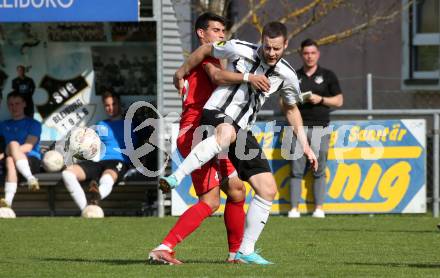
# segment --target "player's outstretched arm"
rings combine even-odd
[[[246,82],[250,82],[252,86],[259,90],[266,92],[270,89],[270,83],[267,77],[264,75],[246,74],[234,72],[222,69],[217,65],[210,63],[204,64],[204,67],[206,72],[210,78],[213,83],[217,85],[229,85],[238,84]]]
[[[285,105],[283,110],[290,125],[292,126],[298,140],[303,148],[305,154],[314,170],[317,171],[318,167],[318,162],[316,156],[308,144],[307,137],[304,130],[303,125],[302,117],[297,105],[291,105],[283,104]]]
[[[195,67],[199,64],[206,58],[210,56],[212,51],[212,45],[210,44],[204,44],[198,48],[193,52],[179,69],[175,72],[173,80],[175,86],[178,90],[180,95],[182,95],[182,93],[184,82],[183,78]]]

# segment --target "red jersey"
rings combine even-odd
[[[216,65],[220,65],[220,60],[211,57],[208,57],[201,63],[191,71],[185,80],[185,87],[183,91],[183,110],[180,122],[180,132],[177,141],[177,148],[184,158],[190,153],[194,143],[193,140],[195,129],[199,126],[203,111],[203,107],[217,86],[212,83],[204,68],[207,63]],[[231,162],[227,159],[219,159],[218,164],[213,160],[192,172],[191,176],[196,193],[199,196],[220,185],[220,178],[224,178],[236,175],[235,169]]]
[[[180,129],[181,129],[190,125],[194,128],[198,127],[204,106],[214,90],[216,89],[217,85],[213,84],[210,79],[203,66],[209,63],[220,66],[220,62],[217,58],[207,57],[200,64],[190,71],[189,75],[186,76],[185,83],[185,87],[183,91],[183,110],[180,122]]]

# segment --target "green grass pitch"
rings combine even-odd
[[[435,225],[440,221],[425,215],[409,216],[377,216],[371,217],[365,216],[330,216],[325,219],[313,219],[309,216],[294,220],[278,216],[271,217],[258,243],[264,257],[274,262],[274,266],[234,265],[224,263],[227,252],[225,230],[222,217],[212,217],[206,220],[197,231],[176,248],[178,258],[186,263],[180,266],[166,266],[146,265],[145,261],[148,251],[157,245],[176,221],[174,217],[159,218],[137,217],[111,217],[103,219],[61,218],[32,218],[0,219],[0,277],[196,277],[440,277],[440,232]]]

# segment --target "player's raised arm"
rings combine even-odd
[[[184,79],[183,79],[190,71],[191,70],[199,64],[206,58],[210,56],[212,51],[212,45],[210,44],[205,44],[203,45],[202,45],[193,52],[184,63],[183,65],[179,67],[179,69],[175,72],[173,80],[175,86],[178,90],[180,95],[182,95],[182,91],[184,86]]]
[[[253,87],[264,92],[269,91],[270,87],[270,83],[268,79],[265,75],[258,75],[247,73],[239,73],[221,69],[219,66],[211,63],[208,63],[204,65],[205,70],[213,83],[217,85],[228,85],[239,84],[245,82],[251,83]]]

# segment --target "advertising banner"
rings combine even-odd
[[[330,134],[330,140],[326,173],[326,194],[324,210],[328,213],[426,213],[426,125],[424,119],[411,120],[338,121],[332,122],[331,126],[325,129],[325,133]],[[295,158],[302,154],[292,146],[292,128],[286,128],[285,123],[272,121],[267,123],[259,123],[254,126],[253,132],[268,159],[278,187],[278,193],[273,204],[272,213],[286,213],[290,208],[290,189],[291,163],[295,163]],[[197,202],[197,198],[190,177],[186,177],[176,190],[172,191],[172,215],[181,215],[187,207]],[[313,198],[313,176],[309,171],[303,180],[301,202],[299,208],[301,212],[310,212],[314,211]],[[246,203],[248,204],[254,194],[249,184],[246,184]],[[173,151],[176,151],[175,141],[179,132],[176,124],[173,128]],[[222,203],[219,213],[223,212],[226,196],[222,193]],[[174,159],[172,167],[175,169],[179,160]]]
[[[101,0],[0,0],[0,22],[95,22],[138,21],[139,17],[139,0],[121,0],[117,1]]]

